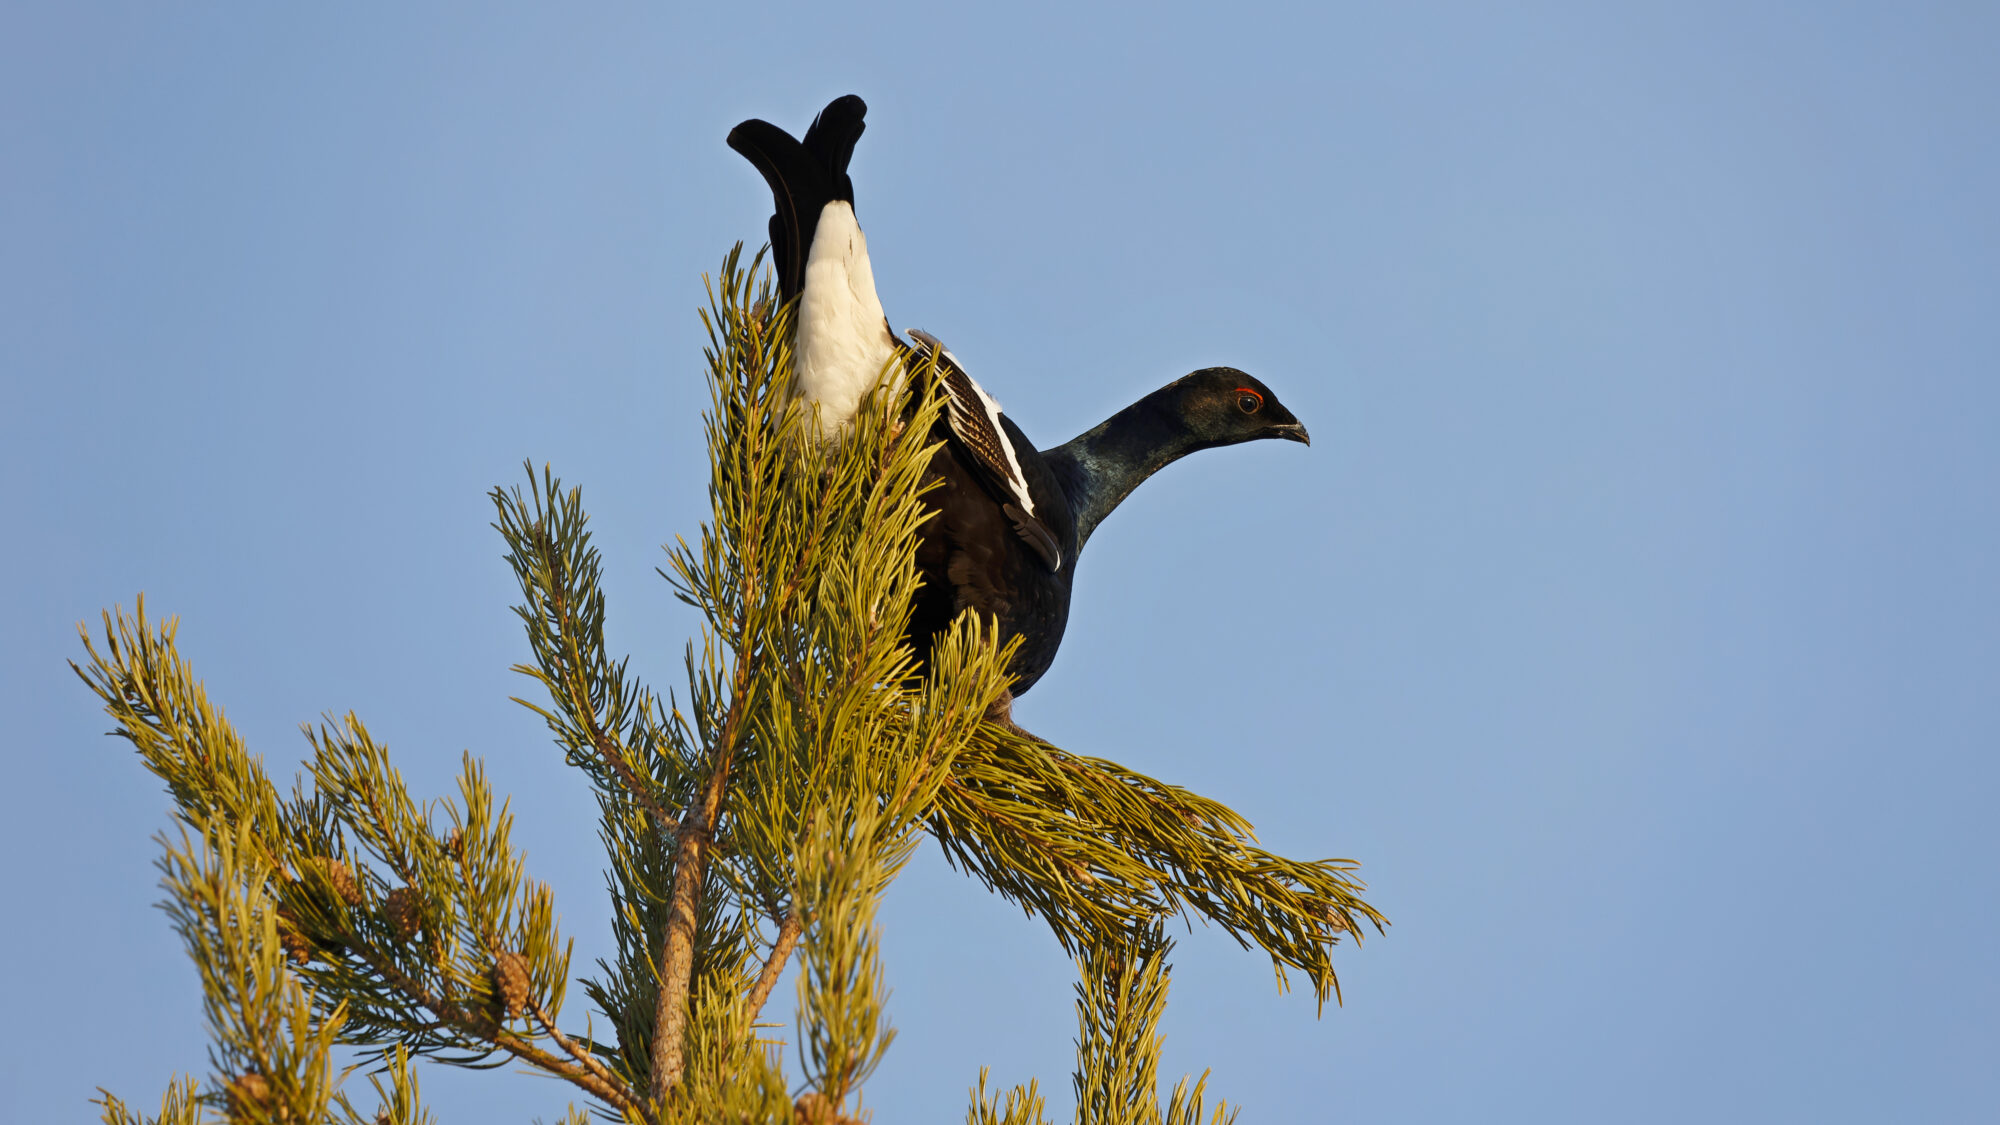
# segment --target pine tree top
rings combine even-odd
[[[307,731],[310,757],[288,793],[280,791],[177,651],[177,622],[150,619],[144,604],[107,614],[78,672],[174,799],[178,829],[162,839],[165,906],[203,980],[212,1078],[170,1086],[158,1116],[145,1119],[105,1093],[106,1122],[424,1122],[414,1064],[520,1065],[569,1082],[599,1116],[641,1123],[732,1121],[835,1125],[859,1114],[861,1088],[893,1040],[875,918],[881,895],[928,832],[953,864],[1037,916],[1079,963],[1077,1121],[1115,1125],[1228,1119],[1184,1080],[1161,1107],[1156,1073],[1169,970],[1165,919],[1197,917],[1270,955],[1280,988],[1302,972],[1321,1007],[1339,993],[1332,948],[1385,920],[1361,899],[1351,860],[1291,861],[1258,848],[1249,822],[1219,802],[985,720],[1007,685],[1008,647],[970,615],[937,642],[921,675],[906,639],[935,395],[874,396],[837,440],[824,440],[787,394],[791,310],[738,246],[711,284],[707,311],[709,521],[671,549],[666,578],[705,621],[682,691],[659,694],[604,646],[606,604],[580,492],[545,469],[490,497],[521,593],[533,696],[521,698],[596,792],[612,897],[615,956],[578,981],[591,1008],[581,1031],[561,1026],[572,966],[550,887],[532,880],[478,759],[465,756],[457,795],[417,799],[358,716],[329,716]],[[792,1091],[761,1017],[783,969],[799,960],[794,1050],[806,1088]],[[1042,1122],[1045,1103],[1035,1084],[989,1095],[982,1072],[967,1120],[984,1125]],[[359,1051],[380,1108],[356,1110],[333,1065],[336,1047]]]

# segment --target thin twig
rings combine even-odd
[[[608,1084],[594,1075],[524,1041],[502,1028],[494,1030],[492,1041],[515,1057],[562,1077],[609,1104],[628,1108],[649,1123],[658,1123],[656,1114],[616,1086]]]
[[[658,823],[660,831],[664,834],[675,833],[679,827],[679,819],[670,814],[652,795],[650,790],[619,756],[611,739],[598,728],[594,714],[585,712],[586,724],[593,743],[599,754],[632,792]]]
[[[621,1093],[614,1103],[622,1108],[637,1109],[636,1101],[627,1090],[625,1083],[599,1061],[591,1051],[583,1048],[559,1030],[553,1019],[537,1001],[531,998],[526,1002],[530,1011],[545,1032],[569,1055],[605,1083]]]
[[[585,689],[582,648],[574,632],[574,624],[563,582],[564,572],[551,538],[545,534],[537,537],[536,546],[543,550],[543,560],[551,578],[551,595],[568,659],[565,673],[572,712],[581,718],[593,747],[606,764],[655,818],[662,833],[676,832],[680,824],[653,796],[651,790],[626,764],[615,743],[603,730]]]
[[[786,964],[802,936],[804,917],[795,902],[783,918],[771,952],[767,958],[752,989],[746,998],[748,1021],[754,1023],[781,975]]]
[[[607,1082],[588,1069],[572,1064],[517,1037],[491,1020],[466,1016],[460,1007],[435,995],[400,970],[391,959],[383,957],[369,943],[347,940],[348,951],[357,953],[382,980],[434,1014],[439,1025],[485,1041],[521,1060],[568,1081],[609,1104],[630,1107],[650,1124],[658,1121],[648,1107],[639,1105],[620,1081]]]

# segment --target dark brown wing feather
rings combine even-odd
[[[975,383],[938,339],[917,329],[909,331],[920,356],[935,357],[935,369],[947,400],[947,422],[955,443],[965,452],[989,491],[993,493],[1019,537],[1038,554],[1051,572],[1059,570],[1063,559],[1057,539],[1042,521],[1029,512],[1029,489],[1014,467],[1020,456],[1009,457],[1011,443],[987,409],[986,398]]]

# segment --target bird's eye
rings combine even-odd
[[[1263,397],[1254,390],[1247,388],[1237,388],[1238,399],[1237,404],[1240,410],[1246,414],[1253,414],[1260,410],[1263,404]]]

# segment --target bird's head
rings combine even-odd
[[[1310,444],[1307,430],[1262,382],[1244,372],[1230,367],[1213,367],[1193,372],[1172,384],[1173,402],[1186,427],[1205,449],[1266,438],[1278,438]]]

